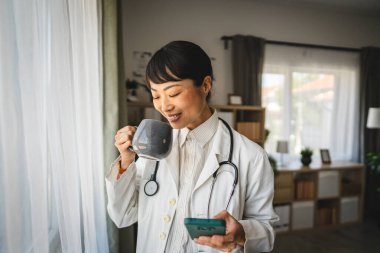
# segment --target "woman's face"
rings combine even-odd
[[[173,128],[178,129],[186,127],[192,130],[207,120],[212,114],[207,102],[206,97],[211,88],[211,77],[206,77],[201,87],[196,87],[193,80],[189,79],[185,79],[180,81],[172,81],[160,84],[156,84],[150,81],[151,92],[153,97],[153,102],[155,109],[159,111],[168,121]]]

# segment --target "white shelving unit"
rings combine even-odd
[[[275,210],[288,208],[290,220],[288,221],[289,225],[288,229],[283,229],[283,226],[275,224],[276,231],[281,232],[286,232],[330,226],[335,226],[362,221],[362,211],[364,188],[365,168],[364,164],[359,164],[345,161],[317,166],[292,168],[281,168],[275,179],[275,191],[274,202]]]

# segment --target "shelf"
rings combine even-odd
[[[360,171],[354,170],[347,170],[341,174],[341,195],[344,196],[348,196],[357,195],[361,194],[361,187],[363,179],[361,174]]]
[[[229,110],[246,111],[258,111],[265,112],[265,108],[257,106],[243,105],[209,105],[212,107],[216,109]]]
[[[334,197],[318,197],[317,200],[335,200],[341,198],[337,196]]]
[[[210,105],[212,108],[224,110],[232,110],[251,111],[259,111],[264,112],[265,110],[265,108],[257,106],[243,105]],[[134,107],[139,107],[143,108],[148,107],[154,107],[152,103],[150,102],[127,102],[127,106]]]
[[[315,188],[316,188],[314,179],[313,181],[312,179],[309,180],[300,180],[296,181],[295,190],[295,200],[313,200],[315,197]]]
[[[316,193],[316,182],[317,174],[315,173],[306,173],[298,172],[294,174],[294,180],[295,184],[294,189],[294,199],[298,201],[311,200],[315,199]]]
[[[339,200],[339,199],[335,198],[337,199],[330,199],[318,200],[317,203],[316,208],[315,225],[318,226],[326,226],[339,224],[338,223]]]
[[[326,165],[314,165],[309,168],[301,167],[281,168],[275,179],[274,207],[288,204],[290,207],[291,226],[287,229],[280,226],[278,232],[289,232],[322,227],[333,227],[362,221],[362,210],[364,186],[364,181],[365,165],[361,164],[343,161],[339,161]]]
[[[148,107],[154,107],[152,103],[150,102],[127,102],[127,106],[134,107],[139,107],[143,108]]]
[[[244,135],[249,139],[255,142],[261,146],[265,145],[264,144],[265,132],[265,108],[256,106],[240,105],[209,105],[219,111],[219,115],[222,119],[226,120],[230,125],[240,133]],[[159,113],[154,113],[152,110],[154,107],[152,103],[148,102],[127,102],[128,110],[128,124],[134,125],[138,125],[141,120],[145,118],[152,118],[164,120]],[[150,109],[148,113],[148,109]]]

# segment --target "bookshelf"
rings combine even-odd
[[[265,108],[256,106],[240,105],[209,105],[218,111],[219,117],[225,120],[236,130],[240,133],[246,136],[246,137],[262,146],[264,145],[265,131]],[[128,124],[133,125],[138,125],[140,121],[144,118],[152,118],[164,120],[159,113],[155,111],[152,103],[146,102],[127,102],[128,110]]]
[[[275,225],[275,230],[280,233],[296,231],[321,227],[330,227],[361,222],[364,191],[365,165],[346,161],[338,161],[330,164],[316,165],[309,167],[280,168],[275,180],[274,208],[279,215],[282,221]]]

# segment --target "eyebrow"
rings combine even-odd
[[[163,89],[164,91],[176,86],[183,86],[179,84],[174,84],[169,86],[168,86]],[[150,89],[154,91],[158,91],[157,90],[151,87]]]

